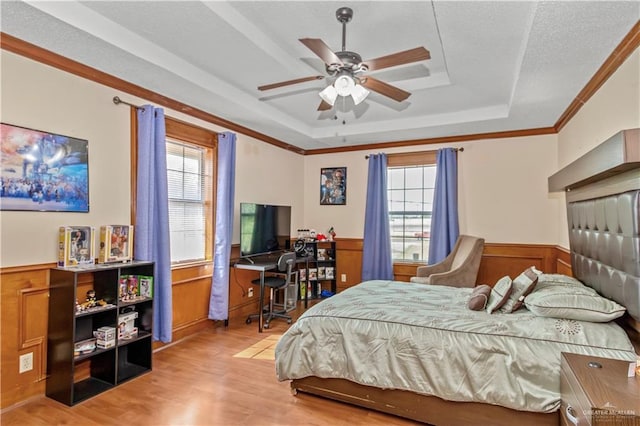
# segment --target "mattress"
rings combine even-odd
[[[568,352],[633,361],[637,358],[625,332],[615,323],[594,323],[563,319],[537,317],[524,308],[510,314],[468,310],[466,304],[472,289],[389,281],[367,281],[323,301],[308,309],[280,339],[275,350],[277,378],[281,381],[314,376],[324,378],[340,378],[376,388],[406,390],[425,395],[433,395],[451,401],[468,401],[492,404],[523,411],[550,412],[557,410],[560,404],[560,352]]]

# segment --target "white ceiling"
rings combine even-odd
[[[20,2],[1,1],[1,31],[160,94],[303,149],[332,148],[373,143],[514,130],[551,127],[640,17],[640,1],[535,1],[339,1],[140,1],[136,2],[108,1]],[[261,92],[256,86],[325,73],[322,61],[297,40],[301,38],[320,38],[335,51],[341,50],[342,28],[334,13],[341,5],[353,8],[354,18],[347,26],[346,49],[360,53],[364,61],[424,45],[430,51],[432,59],[369,73],[374,77],[413,94],[401,104],[374,92],[361,104],[355,107],[350,99],[338,101],[332,111],[318,112],[319,93],[331,80],[323,79]]]

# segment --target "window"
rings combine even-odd
[[[387,175],[390,228],[393,261],[426,261],[428,256],[436,169],[435,152],[426,152],[422,153],[414,153],[392,154],[388,155],[388,170]]]
[[[214,190],[213,186],[214,176],[215,141],[217,138],[215,133],[167,118],[167,137],[166,141],[169,212],[171,255],[172,264],[212,260],[214,202]]]

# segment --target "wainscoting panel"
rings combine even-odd
[[[172,338],[174,342],[212,325],[208,318],[208,313],[212,281],[213,265],[209,263],[177,268],[172,270],[172,299],[173,307]]]
[[[556,246],[544,245],[509,244],[487,243],[485,246],[478,275],[477,284],[487,284],[492,286],[503,276],[508,275],[515,278],[527,268],[533,266],[542,271],[548,273],[556,273],[557,261]]]
[[[362,261],[363,239],[358,239],[337,238],[336,241],[336,284],[338,292],[342,291],[361,282]],[[343,274],[345,277],[345,281],[342,281]]]
[[[46,365],[48,301],[48,270],[51,265],[36,265],[23,268],[7,268],[0,273],[1,287],[1,362],[2,366],[0,379],[1,407],[7,407],[36,395],[44,394],[46,375]],[[33,352],[33,370],[19,374],[19,356]]]

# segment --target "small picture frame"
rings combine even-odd
[[[332,168],[322,168],[320,178],[320,205],[346,205],[347,173],[347,167],[334,167]]]

